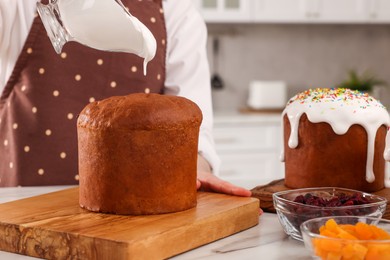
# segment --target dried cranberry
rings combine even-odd
[[[360,205],[367,204],[372,202],[369,198],[365,197],[358,193],[351,194],[339,193],[330,198],[326,197],[320,197],[315,195],[311,193],[307,193],[302,195],[296,196],[293,201],[299,204],[295,205],[291,210],[290,214],[285,215],[293,225],[298,226],[303,222],[309,219],[325,216],[348,215],[353,215],[360,216],[369,214],[377,210],[375,207],[369,208],[357,208],[351,209],[342,208],[347,206]],[[319,210],[314,210],[298,205],[300,204],[315,206],[319,207]],[[332,207],[332,210],[327,209]]]
[[[296,202],[300,203],[305,204],[304,201],[305,203],[305,199],[303,195],[301,195],[297,196],[294,200],[294,202]]]
[[[297,202],[302,204],[309,205],[325,207],[337,207],[344,206],[361,205],[366,204],[371,202],[365,197],[358,193],[355,193],[351,195],[349,195],[342,193],[329,199],[327,199],[320,197],[314,195],[310,193],[306,193],[308,194],[297,196],[294,200],[294,202]]]

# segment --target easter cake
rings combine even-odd
[[[366,93],[342,88],[319,88],[305,91],[296,95],[289,100],[282,114],[283,118],[283,133],[284,147],[281,158],[285,163],[285,185],[289,188],[324,187],[341,187],[370,192],[379,191],[385,187],[385,163],[384,154],[386,154],[386,136],[390,121],[389,115],[385,107],[377,100]]]
[[[181,211],[195,207],[197,202],[196,175],[199,129],[202,119],[202,112],[195,103],[183,97],[154,94],[137,93],[124,96],[111,97],[104,100],[91,103],[86,106],[80,114],[77,123],[79,150],[79,202],[82,207],[91,211],[118,214],[140,215],[168,213]]]

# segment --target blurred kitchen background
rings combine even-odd
[[[215,136],[218,151],[222,159],[221,176],[233,182],[249,188],[273,179],[282,178],[284,165],[279,161],[281,146],[280,108],[261,107],[261,100],[258,108],[248,112],[249,87],[252,81],[285,83],[286,95],[282,99],[289,98],[295,94],[308,88],[325,87],[336,87],[348,78],[351,70],[363,79],[367,75],[376,81],[371,94],[382,102],[386,107],[390,107],[390,87],[380,83],[390,83],[390,0],[194,0],[206,21],[209,33],[208,52],[211,73],[218,75],[213,92],[213,101],[215,112]],[[272,96],[270,86],[269,92],[262,90],[255,95],[269,95],[274,99],[278,97]]]
[[[288,88],[288,97],[307,88],[320,87],[333,87],[345,80],[350,70],[355,70],[360,74],[368,72],[377,78],[390,83],[390,0],[195,0],[206,21],[209,33],[209,41],[208,48],[211,71],[217,70],[224,83],[223,88],[213,91],[215,109],[235,109],[246,105],[249,84],[252,80],[277,81],[284,81]],[[380,89],[380,101],[390,108],[390,89]],[[219,41],[217,55],[213,54],[215,38]]]

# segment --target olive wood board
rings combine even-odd
[[[165,259],[257,225],[259,220],[259,200],[251,197],[239,197],[207,192],[197,192],[197,204],[195,208],[175,213],[141,216],[136,216],[96,213],[80,208],[78,202],[78,187],[68,189],[10,202],[0,204],[0,250],[36,257],[50,259]]]
[[[260,199],[260,206],[263,211],[272,213],[276,213],[273,204],[273,200],[272,195],[277,192],[291,189],[284,185],[284,179],[278,179],[280,180],[275,180],[267,184],[262,186],[258,186],[252,189],[252,197]],[[376,192],[372,192],[372,194],[378,195],[388,199],[386,210],[383,216],[386,219],[390,219],[390,188],[386,188]]]

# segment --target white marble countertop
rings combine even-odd
[[[234,260],[238,259],[243,260],[256,259],[279,260],[308,260],[312,259],[302,243],[286,236],[277,218],[276,214],[265,213],[259,217],[259,225],[249,229],[192,250],[171,258],[177,260],[203,259],[224,260]],[[34,187],[12,188],[0,188],[0,203],[29,197],[71,187],[69,186],[51,186],[49,187]],[[0,251],[0,260],[23,260],[36,259],[38,258],[29,257]]]

